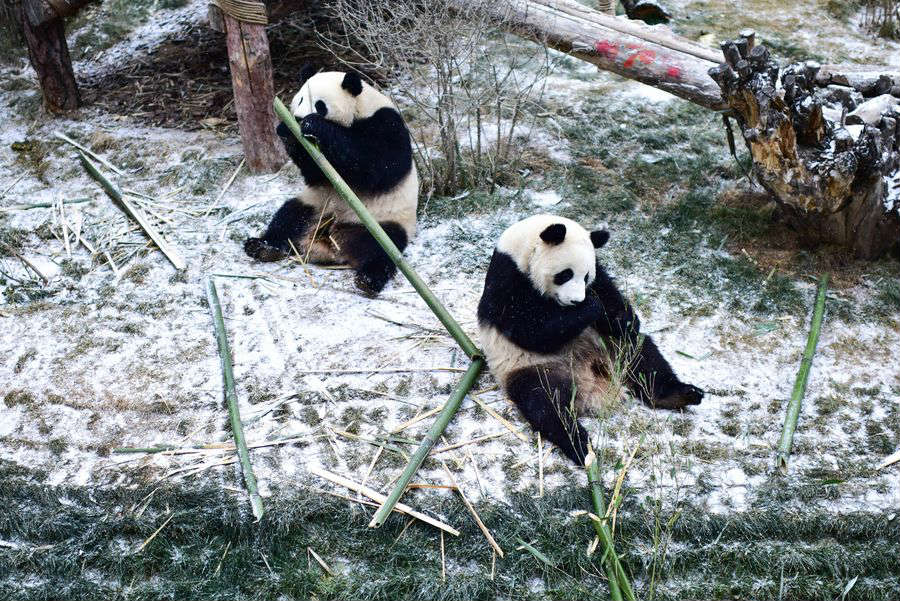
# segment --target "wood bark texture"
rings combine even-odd
[[[273,107],[274,91],[271,60],[265,26],[240,22],[227,14],[223,14],[235,104],[246,162],[251,171],[257,173],[274,172],[281,168],[287,159],[283,146],[275,132],[276,120]]]
[[[897,244],[900,234],[898,211],[900,184],[900,162],[897,99],[885,93],[867,100],[855,89],[844,92],[816,85],[821,69],[817,63],[809,61],[780,68],[763,45],[754,47],[742,39],[722,43],[726,64],[710,70],[740,125],[742,134],[753,158],[753,172],[757,181],[773,195],[803,242],[811,245],[828,244],[846,247],[858,258],[875,258]]]
[[[81,103],[66,41],[63,19],[58,17],[44,22],[38,25],[32,25],[27,15],[28,7],[40,0],[23,0],[22,4],[17,8],[18,16],[29,53],[30,62],[38,77],[43,96],[43,105],[49,112],[61,112],[76,109]]]
[[[98,0],[23,0],[23,4],[26,16],[32,26],[37,26],[57,18],[63,18],[71,16],[75,14],[84,6]]]
[[[472,3],[467,0],[453,0],[458,10],[463,13],[471,11],[489,11],[498,27],[561,51],[596,65],[600,68],[658,88],[705,107],[717,110],[725,108],[719,89],[707,73],[709,69],[722,61],[721,56],[711,49],[674,34],[665,27],[653,27],[634,21],[601,13],[573,0],[513,0],[491,3]]]

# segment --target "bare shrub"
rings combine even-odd
[[[864,7],[865,7],[863,21],[866,27],[878,34],[879,36],[898,39],[900,36],[900,0],[865,0]]]
[[[323,42],[346,63],[348,55],[359,57],[350,65],[364,72],[376,69],[401,81],[393,94],[399,105],[410,110],[410,124],[416,147],[417,160],[425,196],[453,194],[461,189],[483,185],[514,184],[520,158],[517,143],[519,137],[527,137],[537,112],[535,108],[542,94],[549,61],[546,48],[525,42],[496,30],[496,20],[485,8],[489,0],[469,1],[464,12],[453,9],[461,4],[452,0],[420,0],[412,3],[392,0],[331,0],[332,8],[344,31],[323,35]]]

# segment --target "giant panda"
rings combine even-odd
[[[402,117],[390,99],[352,72],[318,72],[308,65],[301,70],[300,89],[291,102],[291,112],[299,120],[302,133],[315,139],[323,154],[350,186],[401,251],[415,232],[418,191],[418,176],[413,160],[410,134]],[[355,270],[357,287],[369,295],[378,294],[396,273],[396,266],[365,228],[348,204],[338,196],[325,176],[283,122],[276,128],[288,155],[299,166],[305,185],[300,195],[287,201],[274,215],[262,237],[247,239],[243,248],[249,256],[260,261],[276,261],[296,251],[315,263],[338,264],[345,263]]]
[[[610,398],[610,381],[614,360],[625,361],[622,377],[630,392],[652,407],[676,409],[700,403],[704,393],[695,386],[681,382],[649,336],[639,336],[639,320],[596,257],[595,250],[601,248],[609,238],[607,230],[589,232],[571,220],[550,215],[534,215],[511,226],[500,237],[487,270],[483,292],[477,312],[481,345],[491,372],[532,427],[557,446],[573,461],[582,465],[587,451],[588,435],[577,419]]]

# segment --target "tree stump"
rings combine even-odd
[[[222,20],[225,29],[235,105],[246,162],[251,171],[257,173],[274,172],[281,168],[287,159],[282,145],[275,132],[276,120],[273,107],[274,89],[270,52],[264,25],[241,22],[223,11]]]
[[[798,233],[802,242],[809,245],[830,244],[847,248],[858,258],[874,259],[896,245],[900,237],[900,114],[897,99],[886,94],[864,101],[863,94],[852,87],[833,86],[817,87],[820,65],[810,61],[780,69],[764,46],[754,46],[752,37],[744,37],[721,44],[727,64],[710,69],[709,74],[720,86],[723,97],[739,123],[743,137],[752,155],[755,179],[774,196],[789,223]],[[870,93],[877,93],[890,84],[882,79],[880,85],[871,85]]]
[[[74,109],[80,106],[81,102],[65,37],[64,24],[62,17],[46,14],[43,0],[23,0],[21,5],[17,8],[18,17],[28,49],[30,61],[38,77],[43,96],[44,107],[50,112],[60,112]],[[33,23],[29,15],[42,15],[37,23]]]

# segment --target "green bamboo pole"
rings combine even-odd
[[[776,468],[782,473],[786,473],[788,460],[792,447],[793,436],[796,428],[803,398],[805,394],[808,378],[819,337],[824,314],[826,291],[829,277],[826,272],[819,280],[818,289],[812,321],[807,343],[788,406],[783,429],[778,448],[775,461]]]
[[[383,524],[406,489],[410,480],[447,426],[461,404],[463,399],[474,384],[485,364],[485,360],[479,357],[474,359],[437,418],[413,455],[392,491],[378,509],[370,522],[368,527],[377,528]]]
[[[477,358],[482,354],[442,304],[404,259],[401,252],[368,211],[365,206],[314,144],[303,136],[297,122],[286,106],[276,97],[274,101],[275,112],[278,116],[292,132],[304,148],[310,155],[341,197],[347,202],[356,213],[360,220],[430,308],[469,358]]]
[[[606,558],[606,571],[610,584],[611,597],[615,601],[623,598],[629,601],[635,601],[635,596],[627,576],[615,550],[613,536],[605,521],[601,522],[592,519],[595,530],[604,548],[604,554]],[[585,466],[593,503],[596,515],[602,519],[606,516],[606,506],[599,474],[599,463],[592,449],[585,460]]]
[[[210,308],[212,312],[224,379],[224,388],[235,445],[249,495],[253,514],[258,521],[264,513],[261,497],[258,492],[256,479],[251,465],[236,397],[230,351],[226,335],[223,316],[214,280],[210,277],[207,281],[207,296]]]

